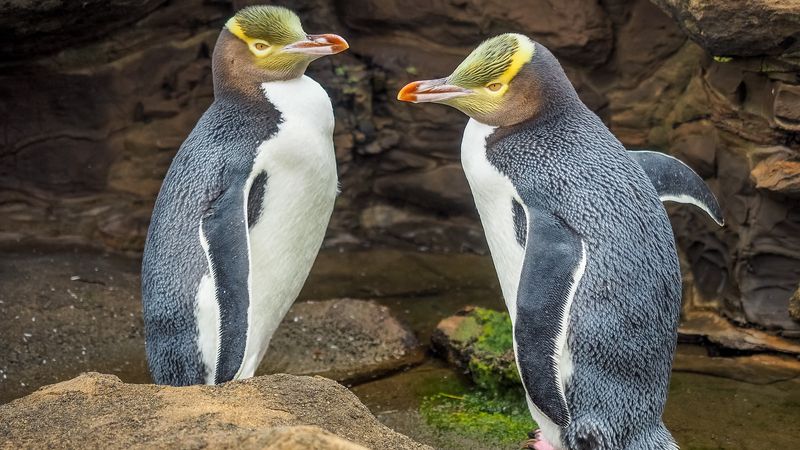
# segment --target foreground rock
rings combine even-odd
[[[349,450],[368,448],[417,449],[429,448],[382,425],[354,395],[337,383],[320,377],[300,377],[288,375],[270,375],[218,386],[195,386],[182,388],[122,383],[116,376],[88,373],[71,380],[46,387],[28,396],[0,406],[0,448],[56,447],[61,448],[181,448],[296,449],[319,448]]]
[[[309,301],[293,305],[273,339],[259,373],[276,373],[280,372],[301,375],[317,374],[343,382],[354,382],[376,377],[404,367],[422,362],[424,353],[413,333],[393,316],[387,307],[372,301],[349,299],[338,299],[323,301]]]

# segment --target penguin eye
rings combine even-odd
[[[254,48],[257,50],[261,51],[266,50],[269,46],[266,44],[262,42],[258,42],[254,44]]]
[[[502,87],[502,83],[496,82],[495,82],[486,86],[488,90],[495,92],[499,91]]]

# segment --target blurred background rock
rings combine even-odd
[[[791,337],[800,337],[800,324],[789,316],[789,302],[800,283],[800,4],[791,0],[749,0],[744,2],[671,0],[532,0],[523,2],[462,0],[303,0],[274,2],[298,11],[308,32],[336,32],[346,37],[352,46],[345,54],[315,62],[308,71],[332,96],[337,121],[335,139],[342,188],[325,245],[339,248],[385,247],[436,252],[488,252],[459,159],[460,135],[467,118],[451,109],[437,105],[416,107],[394,101],[397,90],[411,79],[444,76],[483,38],[507,31],[523,32],[546,45],[559,57],[585,103],[598,113],[626,147],[662,150],[681,158],[705,178],[720,200],[727,222],[721,230],[690,207],[669,207],[687,271],[685,314],[715,312],[740,325],[764,328]],[[258,1],[168,0],[52,1],[4,0],[0,8],[0,242],[46,242],[86,244],[135,255],[141,252],[153,203],[172,156],[212,99],[210,56],[219,30],[234,10]]]

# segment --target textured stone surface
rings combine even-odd
[[[7,57],[24,59],[33,56],[50,54],[73,45],[82,43],[107,33],[115,31],[140,19],[167,0],[85,0],[78,2],[63,0],[40,1],[36,0],[4,0],[0,5],[0,55],[5,61]]]
[[[792,296],[790,300],[789,307],[789,315],[796,321],[800,322],[800,285]]]
[[[436,251],[488,251],[458,161],[464,116],[442,105],[409,105],[394,101],[397,90],[409,80],[447,75],[482,38],[505,31],[525,32],[553,49],[585,102],[599,114],[627,147],[666,150],[687,162],[704,177],[718,196],[728,224],[721,230],[688,207],[670,207],[674,228],[704,303],[735,321],[800,337],[800,325],[789,317],[786,306],[800,279],[800,198],[797,192],[796,162],[800,160],[800,64],[797,60],[798,1],[790,0],[748,0],[742,2],[671,0],[529,2],[523,9],[513,2],[477,1],[346,2],[338,0],[279,1],[299,11],[308,32],[340,32],[352,44],[349,52],[314,62],[309,71],[333,97],[337,121],[335,138],[342,193],[337,202],[326,245],[346,247],[375,244]],[[4,124],[0,146],[0,240],[41,240],[85,243],[136,254],[141,251],[154,198],[173,154],[212,98],[209,54],[221,26],[234,9],[257,0],[112,2],[105,10],[88,1],[80,8],[66,2],[31,2],[16,0],[0,4],[0,33],[14,37],[0,68],[0,123]],[[54,24],[65,30],[56,43],[45,28]],[[733,60],[714,60],[713,56],[733,56]]]
[[[746,329],[735,327],[726,320],[714,313],[701,311],[694,311],[684,315],[679,328],[679,337],[685,340],[691,340],[695,338],[705,338],[711,343],[729,349],[748,352],[764,352],[781,353],[795,356],[800,355],[800,344],[790,340],[785,339],[754,329]]]
[[[782,155],[778,154],[770,157],[758,163],[751,172],[751,176],[754,178],[757,188],[767,189],[771,191],[793,196],[800,195],[800,161],[795,161],[787,159]]]
[[[800,50],[800,4],[794,0],[754,0],[732,1],[723,0],[709,1],[685,0],[652,0],[672,16],[689,35],[715,55],[732,56],[749,56],[784,53],[795,56]]]
[[[427,447],[382,425],[354,395],[336,382],[320,377],[300,377],[288,375],[269,375],[218,386],[194,386],[182,388],[122,383],[117,376],[89,373],[67,381],[45,387],[28,396],[0,406],[0,448],[46,447],[73,448],[206,448],[235,448],[256,449],[325,448],[356,450],[366,448],[423,449]]]
[[[293,305],[283,323],[274,336],[259,373],[288,373],[301,375],[316,374],[342,382],[352,382],[376,377],[407,366],[419,363],[424,359],[424,351],[411,331],[394,317],[386,306],[379,305],[373,301],[349,299],[307,301]]]
[[[704,348],[692,346],[679,346],[674,358],[673,370],[677,372],[686,372],[711,375],[740,381],[752,384],[769,384],[789,380],[800,380],[800,360],[793,356],[769,354],[763,354],[729,357],[710,357]]]

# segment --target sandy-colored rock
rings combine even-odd
[[[774,119],[778,125],[785,129],[795,131],[800,131],[800,85],[781,82],[775,83],[773,92],[774,96],[773,111]]]
[[[424,351],[411,331],[394,317],[387,307],[372,301],[349,299],[337,299],[322,301],[307,301],[293,305],[272,340],[259,373],[288,373],[300,375],[317,374],[343,382],[354,382],[376,377],[421,362],[424,358]]]
[[[367,448],[341,438],[316,426],[289,426],[274,428],[259,434],[254,433],[248,436],[240,438],[233,442],[226,442],[225,434],[220,434],[220,442],[210,442],[210,446],[217,448],[244,448],[280,450],[319,449],[342,450],[367,450]]]
[[[260,449],[331,448],[352,450],[370,448],[422,449],[426,447],[382,425],[352,393],[333,381],[319,377],[300,377],[288,375],[269,375],[218,386],[194,386],[182,388],[122,383],[116,376],[88,373],[68,381],[45,387],[28,396],[0,406],[0,448],[88,448],[233,448]],[[326,430],[316,435],[317,429]]]
[[[757,188],[765,189],[787,195],[800,195],[800,161],[791,160],[787,159],[785,155],[776,154],[758,163],[751,172],[751,175],[755,181]]]

